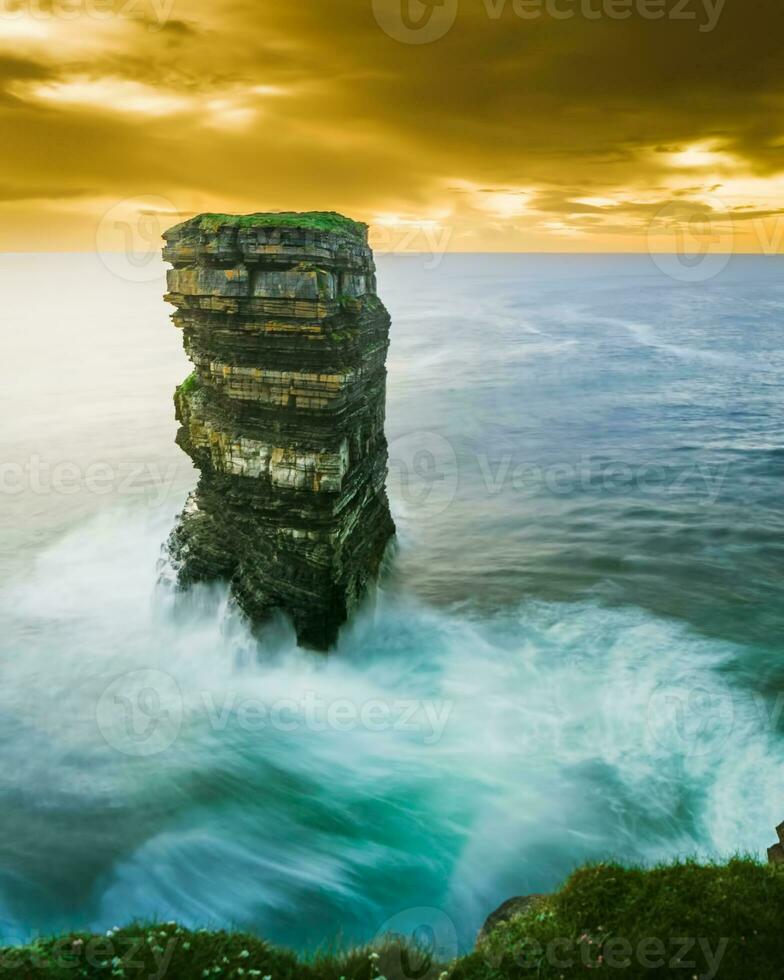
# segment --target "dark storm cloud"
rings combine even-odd
[[[180,209],[263,207],[337,207],[368,219],[384,214],[448,222],[456,231],[453,247],[506,247],[540,244],[548,214],[588,236],[585,246],[601,245],[601,236],[627,234],[630,248],[646,222],[671,200],[700,207],[699,196],[715,195],[736,218],[776,215],[777,176],[784,168],[784,89],[780,69],[784,6],[777,0],[726,0],[726,4],[690,0],[694,20],[647,19],[635,12],[627,19],[547,16],[525,21],[513,3],[460,0],[452,28],[432,43],[408,45],[381,29],[371,0],[307,0],[291,5],[255,0],[211,4],[179,0],[162,20],[157,7],[144,19],[101,21],[92,35],[75,36],[73,23],[50,22],[55,43],[42,46],[33,37],[0,58],[0,85],[8,102],[0,104],[0,134],[7,148],[0,172],[17,186],[95,187],[100,198],[144,192],[164,194]],[[701,30],[711,10],[717,15],[714,30]],[[400,10],[400,0],[389,0],[388,11]]]

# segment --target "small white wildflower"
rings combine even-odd
[[[240,956],[238,957],[245,959],[245,958],[249,958],[250,954],[251,953],[247,950],[242,950],[238,955]]]
[[[376,961],[380,958],[378,953],[376,952],[371,952],[368,958],[372,961]]]

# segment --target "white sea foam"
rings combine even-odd
[[[145,517],[120,511],[106,513],[43,553],[34,575],[2,593],[3,616],[12,624],[2,644],[3,791],[9,835],[36,813],[41,864],[28,896],[3,895],[7,905],[30,908],[53,863],[91,867],[92,887],[77,903],[60,895],[66,917],[102,929],[120,918],[166,916],[194,923],[245,923],[286,940],[302,906],[328,931],[341,915],[348,934],[372,936],[382,921],[410,906],[430,903],[446,911],[467,938],[487,908],[513,891],[550,889],[580,860],[616,856],[629,860],[655,860],[685,854],[712,856],[765,846],[784,791],[783,750],[749,698],[733,688],[724,673],[744,652],[635,609],[611,610],[592,604],[533,603],[484,620],[426,608],[404,594],[382,590],[344,632],[337,654],[327,659],[297,650],[284,624],[258,645],[215,588],[181,601],[154,589],[156,557],[170,514]],[[417,727],[309,726],[304,706],[310,698],[325,704],[411,703],[449,705],[444,731],[434,740],[420,712]],[[122,738],[126,704],[145,722],[164,714],[178,722],[174,738],[149,757]],[[269,723],[260,729],[242,718],[242,705],[288,703],[285,729]],[[112,696],[115,726],[105,724],[107,690]],[[138,698],[151,685],[160,697],[153,705]],[[100,827],[101,857],[94,857],[94,826]]]

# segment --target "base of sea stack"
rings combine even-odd
[[[173,318],[196,370],[176,391],[177,442],[200,470],[200,479],[170,539],[169,550],[182,588],[198,582],[228,580],[234,598],[255,627],[263,625],[277,609],[291,617],[301,645],[327,651],[375,576],[394,529],[386,495],[387,447],[384,430],[389,315],[375,294],[374,266],[365,226],[334,214],[202,215],[167,231],[164,257],[172,264],[167,299],[178,308]]]
[[[376,579],[388,544],[396,531],[384,496],[369,499],[359,522],[347,529],[339,522],[307,530],[294,529],[282,523],[259,523],[242,510],[233,514],[223,506],[223,497],[212,488],[192,494],[169,540],[168,551],[177,572],[178,587],[185,589],[198,582],[228,581],[233,599],[255,628],[262,629],[275,612],[282,610],[291,619],[300,646],[325,652],[335,645],[341,626],[352,616],[370,583]],[[211,498],[219,510],[208,510]]]

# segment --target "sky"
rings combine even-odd
[[[779,0],[158,0],[0,0],[0,249],[7,251],[122,249],[127,236],[142,246],[169,225],[202,211],[336,210],[371,224],[371,240],[382,251],[668,251],[684,245],[773,254],[784,250],[784,4]]]

